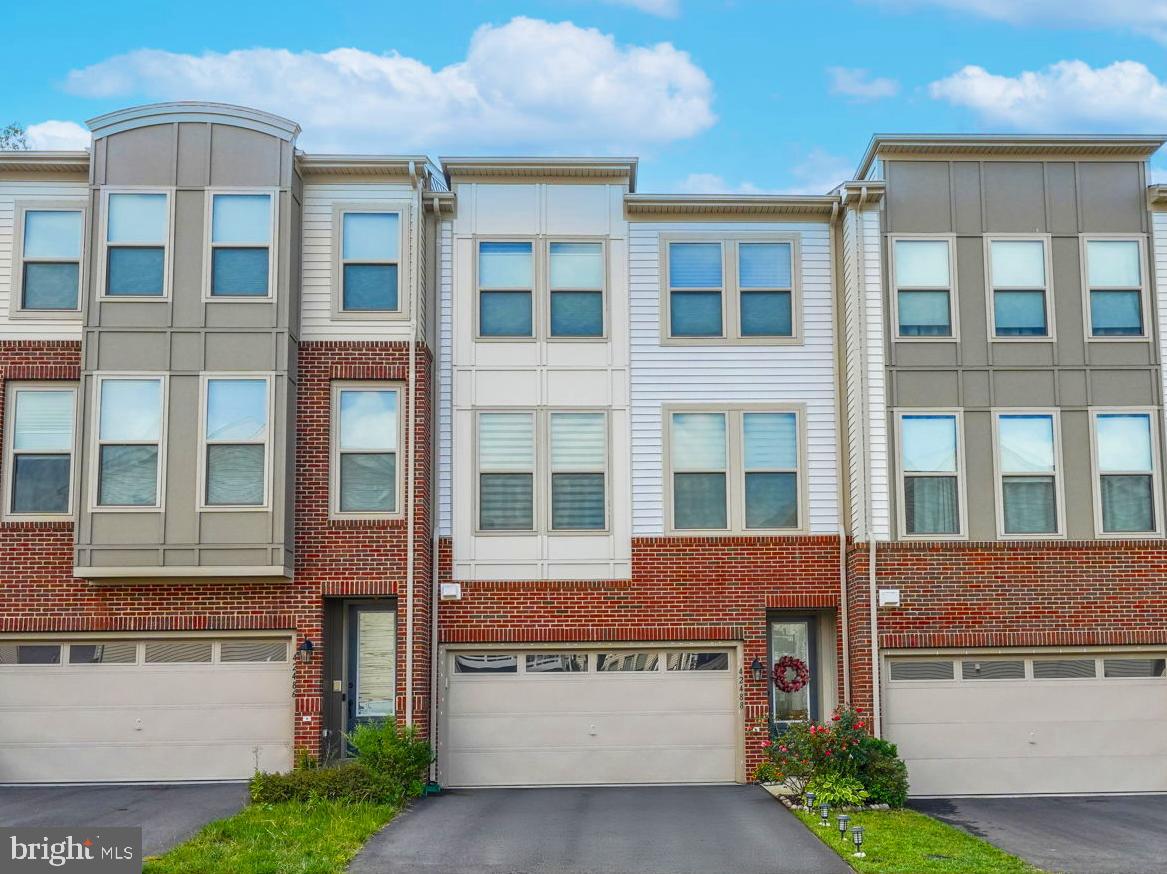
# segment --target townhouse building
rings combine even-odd
[[[849,703],[870,712],[874,730],[899,744],[917,794],[1163,790],[1167,754],[1154,727],[1167,709],[1167,581],[1162,472],[1167,193],[1146,183],[1145,163],[1163,141],[1139,137],[875,137],[854,179],[821,196],[640,194],[636,159],[317,155],[297,149],[297,124],[256,110],[197,102],[132,108],[93,119],[90,151],[0,153],[0,482],[0,782],[232,779],[291,766],[296,755],[345,756],[344,734],[359,722],[390,718],[418,726],[435,743],[435,779],[452,786],[747,781],[771,733]]]

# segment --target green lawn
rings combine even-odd
[[[819,827],[819,816],[799,810],[794,812],[806,825],[860,874],[935,874],[1036,874],[1038,869],[982,840],[925,815],[909,810],[881,810],[850,812],[850,826],[860,825],[865,829],[863,849],[867,858],[853,858],[855,849],[849,832],[845,846],[839,837],[836,815],[832,812],[830,828]]]
[[[208,824],[190,840],[161,856],[146,859],[144,874],[208,874],[212,872],[230,872],[234,874],[339,874],[370,837],[395,816],[397,809],[389,805],[359,804],[331,801],[321,801],[308,804],[294,802],[250,805],[234,816]]]

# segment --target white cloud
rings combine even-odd
[[[63,151],[87,149],[92,141],[89,131],[83,126],[71,121],[48,120],[37,124],[30,125],[26,131],[29,147],[36,150],[56,150]]]
[[[1059,61],[1041,71],[1025,71],[1015,76],[996,75],[979,66],[966,66],[951,76],[932,83],[929,90],[931,97],[971,109],[988,122],[1032,130],[1054,131],[1074,129],[1157,130],[1167,126],[1167,85],[1140,62],[1118,61],[1105,67],[1093,68],[1081,60]]]
[[[854,168],[852,162],[816,147],[812,149],[790,167],[791,185],[779,188],[762,186],[748,180],[737,184],[729,183],[723,176],[713,173],[692,173],[676,186],[678,192],[688,194],[826,194],[842,182],[851,178]]]
[[[518,17],[503,25],[482,25],[472,37],[465,60],[437,69],[393,51],[382,55],[354,48],[339,48],[322,53],[260,48],[194,55],[141,48],[69,73],[65,87],[73,94],[97,98],[132,97],[160,100],[215,100],[251,106],[282,114],[303,124],[303,145],[313,150],[416,151],[585,151],[622,152],[693,136],[715,123],[712,82],[688,54],[666,42],[649,46],[619,45],[611,35],[574,25]]]
[[[932,7],[967,13],[989,19],[1014,24],[1034,24],[1046,27],[1056,26],[1116,29],[1127,29],[1146,34],[1161,40],[1167,40],[1167,0],[1068,0],[962,0],[875,0],[881,6],[903,9]]]
[[[861,100],[874,100],[896,96],[899,91],[899,84],[897,80],[885,77],[871,78],[869,69],[835,67],[826,68],[831,81],[830,86],[831,93],[839,94]]]
[[[649,14],[667,18],[676,18],[680,12],[679,0],[602,0],[610,5],[616,5],[630,7]]]

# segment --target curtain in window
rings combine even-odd
[[[932,477],[910,476],[904,480],[905,502],[905,521],[907,533],[915,535],[936,534],[959,534],[957,482],[956,477]]]
[[[1053,533],[1057,531],[1057,517],[1054,479],[1050,477],[1006,477],[1002,482],[1004,527],[1006,534],[1032,534]]]
[[[1152,477],[1148,475],[1106,475],[1101,477],[1101,496],[1103,528],[1106,532],[1144,532],[1153,531],[1155,527],[1152,490]]]
[[[98,504],[105,506],[150,506],[156,503],[158,448],[152,445],[106,445],[100,448]]]
[[[260,444],[212,444],[207,447],[207,504],[212,505],[262,505],[264,501],[264,446]]]

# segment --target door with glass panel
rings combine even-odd
[[[347,704],[346,729],[351,732],[359,724],[379,721],[393,717],[395,710],[396,636],[396,613],[391,607],[377,604],[353,604],[348,607],[348,647],[346,673]]]
[[[819,687],[818,673],[816,619],[812,616],[783,616],[772,618],[769,623],[770,681],[771,725],[780,732],[790,723],[819,719],[818,694]],[[780,667],[780,677],[773,672]]]

